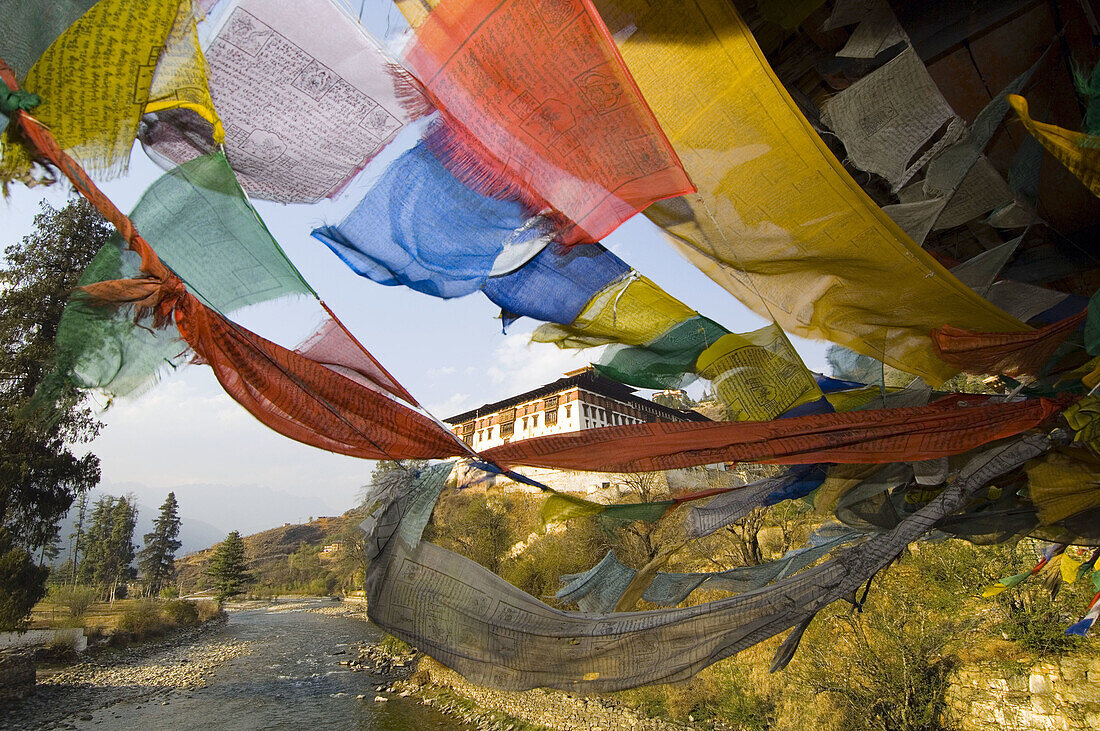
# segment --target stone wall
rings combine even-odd
[[[82,628],[61,628],[59,629],[34,629],[21,632],[6,632],[0,633],[0,650],[21,649],[64,645],[70,646],[77,652],[84,652],[88,643]]]
[[[1015,667],[1001,663],[984,663],[967,666],[956,671],[947,699],[951,720],[963,731],[984,731],[993,727],[1010,731],[1095,731],[1100,728],[1100,657],[1071,655],[1066,657],[1029,663],[1021,662]]]
[[[637,476],[614,473],[587,472],[530,467],[517,467],[516,471],[558,491],[585,495],[592,498],[613,501],[630,492],[629,483]],[[734,486],[736,477],[733,473],[712,468],[690,468],[657,473],[659,490],[687,491]],[[463,462],[456,470],[456,480],[461,487],[473,484],[494,485],[510,490],[538,492],[538,488],[528,487],[502,476],[488,478],[479,470],[470,468]]]
[[[34,690],[36,674],[34,660],[27,654],[0,653],[0,703],[21,699]]]

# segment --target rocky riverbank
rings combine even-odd
[[[211,622],[197,628],[180,632],[161,640],[123,649],[104,650],[74,665],[57,669],[39,668],[37,685],[34,694],[22,701],[0,709],[0,729],[21,729],[74,728],[77,721],[91,721],[91,714],[121,702],[166,705],[175,697],[187,695],[189,690],[203,685],[206,677],[224,662],[249,653],[249,643],[238,641],[220,641],[207,636],[223,624],[224,620]]]
[[[622,729],[649,731],[671,731],[689,728],[666,720],[647,717],[617,701],[602,697],[585,697],[554,690],[538,689],[520,692],[500,691],[471,684],[455,672],[419,653],[390,649],[383,645],[364,643],[359,646],[358,656],[345,662],[352,671],[365,671],[387,679],[387,684],[375,687],[377,702],[384,702],[388,696],[411,697],[478,728],[496,731],[515,731],[541,729],[585,729],[591,731],[607,731]],[[313,613],[367,620],[365,603],[348,603],[308,610]]]

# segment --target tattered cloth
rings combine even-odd
[[[452,139],[447,142],[450,170],[481,191],[512,190],[537,211],[547,204],[561,215],[564,243],[598,242],[628,218],[655,201],[695,190],[672,148],[627,71],[600,16],[587,0],[453,0],[437,7],[416,33],[416,40],[406,54],[406,62],[451,121]]]
[[[591,429],[573,434],[550,435],[515,442],[487,450],[482,456],[497,463],[602,472],[658,471],[725,462],[755,462],[777,464],[801,464],[817,462],[854,463],[880,463],[928,459],[957,454],[1034,427],[1061,410],[1062,404],[1044,398],[1011,403],[992,403],[984,396],[952,395],[927,406],[804,416],[767,422],[649,423]]]

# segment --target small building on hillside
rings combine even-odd
[[[590,428],[650,422],[709,421],[705,416],[694,411],[666,406],[637,395],[634,388],[601,376],[590,366],[567,373],[560,379],[531,390],[445,419],[455,433],[469,445],[479,451],[514,441],[552,434],[578,431]]]

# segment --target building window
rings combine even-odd
[[[493,436],[493,427],[489,427],[488,431],[488,435],[487,438],[492,440]]]
[[[526,430],[528,426],[528,420],[525,416],[522,421],[522,429]]]
[[[565,415],[566,419],[570,418],[571,410],[571,405],[566,405],[565,408]]]
[[[586,417],[590,416],[589,415],[589,406],[586,404],[582,404],[582,408],[583,414]]]
[[[511,437],[514,433],[514,421],[510,421],[503,424],[501,424],[501,429],[500,434],[502,438]]]
[[[532,418],[532,428],[536,428],[538,425],[538,414],[535,414]]]
[[[544,426],[551,426],[556,425],[557,421],[558,413],[556,409],[546,412],[544,422]],[[568,407],[567,410],[568,413]]]

